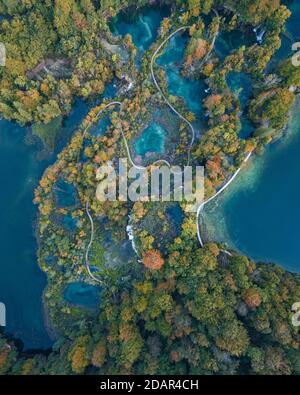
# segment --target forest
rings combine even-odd
[[[281,44],[281,38],[290,12],[282,0],[181,0],[150,3],[154,8],[166,4],[171,12],[161,22],[157,38],[143,55],[138,68],[136,59],[138,51],[129,35],[117,37],[110,32],[109,22],[123,10],[134,13],[146,5],[148,1],[34,0],[0,1],[0,14],[6,17],[0,21],[0,41],[7,46],[7,66],[0,69],[0,113],[5,118],[30,127],[51,151],[56,145],[56,132],[77,98],[96,103],[53,165],[44,173],[35,192],[34,202],[38,207],[39,265],[47,275],[48,284],[44,294],[44,302],[57,336],[52,349],[44,352],[24,352],[13,339],[0,335],[0,374],[210,374],[300,375],[300,330],[292,325],[292,304],[300,300],[300,277],[270,263],[256,263],[234,251],[226,252],[224,246],[209,242],[201,249],[197,237],[195,214],[184,213],[185,203],[180,206],[180,224],[169,222],[171,207],[147,202],[131,204],[122,201],[100,202],[96,199],[96,170],[100,165],[126,155],[123,134],[131,144],[150,121],[157,108],[166,111],[166,104],[152,82],[150,71],[151,54],[174,29],[184,25],[190,25],[181,73],[192,81],[203,81],[208,92],[199,105],[203,106],[202,130],[191,149],[191,163],[205,166],[206,198],[212,196],[236,170],[250,151],[262,156],[266,145],[281,137],[290,111],[300,87],[300,68],[292,68],[290,59],[278,62],[271,70],[268,65]],[[95,238],[91,246],[91,259],[97,275],[101,277],[101,302],[93,315],[66,304],[62,297],[66,284],[79,279],[91,284],[84,257],[90,238],[90,221],[86,214],[87,205],[95,220]],[[216,36],[234,31],[249,34],[261,23],[265,29],[263,43],[254,41],[234,49],[223,58],[214,50]],[[134,256],[117,266],[105,260],[105,235],[110,234],[114,250],[126,240],[129,217],[134,232],[138,257]],[[186,160],[188,133],[186,125],[179,121],[176,135],[181,141],[175,145],[168,142],[168,156],[178,164]],[[231,73],[243,73],[250,79],[253,89],[245,107],[228,82]],[[193,123],[195,116],[179,96],[169,94],[165,71],[155,66],[158,81],[164,93],[182,114]],[[104,110],[109,101],[101,96],[113,79],[117,81],[118,89],[115,99],[123,102],[122,106]],[[71,189],[74,202],[69,207],[59,204],[58,191],[67,187]],[[109,117],[110,124],[100,136],[93,134],[102,111]],[[240,137],[242,115],[248,117],[254,131],[246,139]],[[75,229],[65,229],[61,222],[67,216],[76,222]],[[171,116],[168,125],[171,132],[175,129]],[[132,80],[133,88],[126,91]]]

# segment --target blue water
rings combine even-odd
[[[284,139],[270,146],[262,157],[253,158],[248,168],[243,170],[223,196],[209,206],[205,211],[206,222],[213,238],[219,241],[224,241],[231,247],[240,251],[256,260],[269,261],[281,264],[288,270],[300,273],[300,245],[299,241],[300,231],[300,187],[298,183],[300,175],[300,99],[299,97],[292,113],[288,128],[288,133]]]
[[[217,55],[223,60],[233,51],[239,49],[242,45],[249,46],[253,45],[256,41],[255,35],[252,31],[245,33],[239,30],[232,30],[234,31],[224,32],[220,33],[217,37],[214,48]]]
[[[63,295],[65,300],[72,305],[86,308],[91,309],[95,309],[99,306],[100,300],[100,291],[99,287],[89,285],[83,282],[76,282],[68,285],[65,289]]]
[[[132,8],[130,13],[120,12],[113,20],[110,24],[110,28],[113,34],[123,36],[130,33],[134,44],[138,48],[137,61],[137,65],[139,65],[144,52],[149,49],[151,45],[156,39],[158,34],[158,30],[161,22],[164,17],[168,16],[169,12],[168,7],[157,7],[155,8],[145,7],[141,10],[139,10],[138,15]]]
[[[113,81],[105,86],[105,88],[103,94],[100,96],[104,99],[112,98],[116,96],[118,88],[117,87],[117,83],[116,79],[113,79]]]
[[[182,209],[179,204],[176,203],[169,206],[166,211],[167,213],[168,219],[172,225],[172,229],[173,229],[175,235],[178,236],[180,235],[181,227],[182,224],[184,220],[184,214]]]
[[[135,141],[134,146],[135,150],[137,154],[143,156],[148,153],[152,152],[153,153],[164,153],[165,147],[165,136],[166,132],[161,125],[153,121],[141,134],[139,138]]]
[[[73,232],[76,230],[78,219],[74,218],[70,215],[65,215],[62,220],[62,225],[66,231]]]
[[[89,131],[92,136],[97,137],[101,136],[106,132],[108,128],[111,124],[111,121],[110,114],[108,114],[103,117],[90,128]]]
[[[54,193],[57,207],[64,208],[75,206],[77,201],[77,194],[74,185],[70,184],[63,180],[58,180],[55,184],[54,188]]]
[[[270,63],[271,67],[275,65],[279,62],[287,58],[293,54],[292,48],[292,44],[295,42],[300,41],[300,26],[299,22],[300,14],[300,4],[299,0],[294,0],[291,4],[290,1],[287,5],[290,10],[293,14],[288,19],[286,23],[286,34],[281,35],[281,46],[279,50],[275,54]]]
[[[235,181],[218,201],[211,204],[205,211],[205,219],[211,239],[225,242],[231,247],[257,260],[277,262],[290,271],[300,273],[300,246],[299,241],[300,225],[300,190],[297,182],[300,172],[299,156],[300,152],[300,99],[297,99],[288,127],[288,133],[284,139],[269,146],[262,157],[253,158],[248,168],[243,170]],[[289,5],[292,15],[287,21],[286,30],[292,41],[282,36],[282,46],[273,59],[273,64],[291,55],[291,43],[300,38],[300,1],[295,1]]]
[[[179,33],[171,38],[171,40],[165,45],[163,54],[157,59],[156,63],[166,71],[168,89],[169,93],[183,98],[187,106],[188,110],[194,113],[198,120],[202,114],[202,101],[205,96],[205,83],[201,80],[193,80],[183,77],[181,73],[184,57],[185,50],[188,40],[188,35]]]
[[[242,112],[242,114],[240,117],[241,125],[241,129],[239,133],[239,137],[243,139],[249,138],[255,129],[254,125],[251,122],[247,117],[246,107],[251,97],[252,93],[252,82],[250,77],[246,73],[229,72],[227,76],[227,83],[229,87],[239,99]]]
[[[250,138],[255,130],[255,128],[251,121],[248,119],[245,113],[243,113],[240,118],[241,124],[241,128],[239,132],[239,137],[242,139],[246,139]]]
[[[33,227],[36,216],[36,210],[32,203],[34,188],[48,163],[36,161],[35,151],[24,144],[24,130],[10,122],[0,121],[0,159],[1,207],[0,238],[1,242],[0,257],[0,299],[7,307],[7,324],[6,331],[16,337],[21,338],[27,348],[46,348],[52,345],[43,324],[43,312],[41,296],[46,284],[46,276],[38,269],[36,254],[37,246]]]
[[[245,73],[229,72],[227,76],[227,82],[230,88],[234,93],[238,95],[241,104],[241,108],[244,109],[245,108],[250,97],[252,93],[252,81],[250,77],[246,74]]]
[[[290,4],[288,4],[288,7],[292,13],[286,24],[286,30],[288,34],[292,36],[293,40],[298,41],[300,40],[300,28],[299,24],[300,10],[300,4],[299,0],[295,0]]]
[[[0,202],[2,209],[0,227],[0,238],[1,242],[0,255],[0,301],[6,304],[7,312],[7,323],[6,332],[23,341],[25,349],[34,348],[47,348],[52,344],[44,325],[43,315],[42,296],[46,283],[46,277],[38,267],[36,254],[37,244],[34,234],[34,226],[37,219],[37,210],[33,203],[34,191],[44,171],[56,158],[55,154],[46,160],[38,160],[37,156],[39,152],[37,146],[27,146],[24,141],[27,130],[18,126],[14,123],[0,120],[0,180],[1,186]],[[87,105],[82,102],[77,102],[71,114],[64,124],[62,131],[63,137],[57,150],[60,150],[66,136],[70,136],[89,109]]]

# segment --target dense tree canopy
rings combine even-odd
[[[96,198],[98,167],[127,153],[123,138],[124,134],[130,144],[152,120],[158,108],[166,115],[166,103],[150,79],[149,56],[176,26],[189,25],[188,40],[180,69],[185,78],[204,81],[206,91],[201,104],[201,133],[196,138],[191,151],[191,164],[206,165],[205,179],[206,197],[213,195],[243,162],[249,152],[260,149],[282,131],[299,85],[299,72],[284,61],[269,74],[265,68],[280,45],[280,36],[290,12],[277,0],[243,1],[195,0],[170,2],[170,15],[161,22],[157,39],[143,55],[139,70],[135,62],[137,51],[130,36],[115,38],[109,31],[108,20],[127,6],[133,12],[148,1],[26,0],[0,2],[0,12],[9,17],[0,22],[0,40],[6,44],[8,53],[7,66],[0,69],[0,111],[4,117],[25,124],[35,124],[31,131],[53,150],[57,132],[75,97],[87,98],[101,95],[107,83],[116,77],[119,83],[118,98],[124,105],[105,110],[108,100],[94,107],[55,162],[44,174],[35,193],[35,202],[39,207],[39,264],[48,275],[48,286],[45,292],[45,304],[58,336],[50,353],[32,355],[18,351],[13,340],[0,337],[0,374],[9,374],[234,374],[300,374],[299,331],[291,323],[291,306],[300,299],[299,277],[270,264],[256,263],[233,252],[229,254],[215,243],[208,243],[201,250],[197,238],[195,216],[182,211],[184,204],[178,205],[180,221],[172,222],[166,206],[144,201],[132,205],[122,201],[99,202]],[[64,303],[62,295],[67,283],[80,279],[93,284],[87,268],[86,251],[90,243],[90,264],[101,280],[101,302],[94,313]],[[232,49],[223,59],[213,47],[217,36],[234,30],[246,34],[263,21],[265,30],[264,40]],[[167,148],[175,146],[174,152],[168,152],[172,160],[182,163],[186,158],[188,135],[187,126],[168,115],[163,126],[172,126]],[[155,66],[155,72],[160,86],[173,105],[192,122],[195,116],[179,96],[169,94],[165,70]],[[245,73],[254,88],[244,105],[238,92],[230,88],[228,80],[230,73]],[[129,222],[135,233],[136,250],[139,255],[120,264],[121,259],[112,254],[123,247]],[[246,139],[240,139],[241,115],[252,121],[255,131]],[[74,203],[69,207],[58,205],[58,192],[68,194],[69,187]],[[110,121],[105,131],[96,136],[91,130],[100,126],[103,110]],[[63,220],[66,216],[76,223],[74,229],[64,229]],[[94,219],[94,238],[91,243],[91,225],[87,207]],[[128,91],[128,80],[134,88]]]

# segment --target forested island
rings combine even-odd
[[[196,215],[185,211],[185,203],[100,201],[96,197],[97,180],[96,171],[100,165],[128,156],[140,166],[151,166],[155,161],[164,160],[178,165],[186,163],[205,166],[205,199],[214,196],[250,155],[263,155],[267,146],[281,139],[300,88],[300,67],[293,67],[290,51],[279,56],[292,1],[268,0],[197,0],[155,1],[28,0],[0,2],[0,42],[5,43],[7,54],[6,67],[0,67],[0,112],[2,117],[28,128],[28,139],[38,139],[46,152],[53,152],[62,138],[61,128],[77,99],[86,100],[90,109],[80,126],[44,173],[35,191],[34,201],[39,211],[37,230],[39,266],[48,277],[43,300],[53,347],[46,350],[23,350],[15,338],[0,334],[0,374],[217,374],[300,375],[300,329],[292,324],[292,305],[300,300],[299,276],[271,263],[256,262],[205,237],[205,227]],[[197,234],[197,225],[205,242],[202,249]],[[191,147],[191,126],[195,135]],[[178,117],[172,107],[183,116]]]

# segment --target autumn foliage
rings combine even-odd
[[[261,302],[261,297],[259,293],[256,289],[252,288],[250,288],[246,290],[244,294],[244,300],[248,307],[253,308],[260,306]]]
[[[106,357],[106,344],[104,340],[100,340],[96,345],[94,351],[92,355],[92,364],[97,367],[102,367],[105,361]]]
[[[158,270],[163,266],[164,262],[163,258],[161,256],[160,252],[156,250],[153,249],[148,251],[143,254],[143,264],[148,268],[154,270]]]
[[[9,353],[9,349],[7,348],[0,351],[0,369],[3,368],[7,360]]]
[[[201,39],[200,38],[197,42],[197,45],[195,49],[194,55],[196,58],[197,59],[202,59],[206,53],[207,49],[207,42],[205,40]]]

